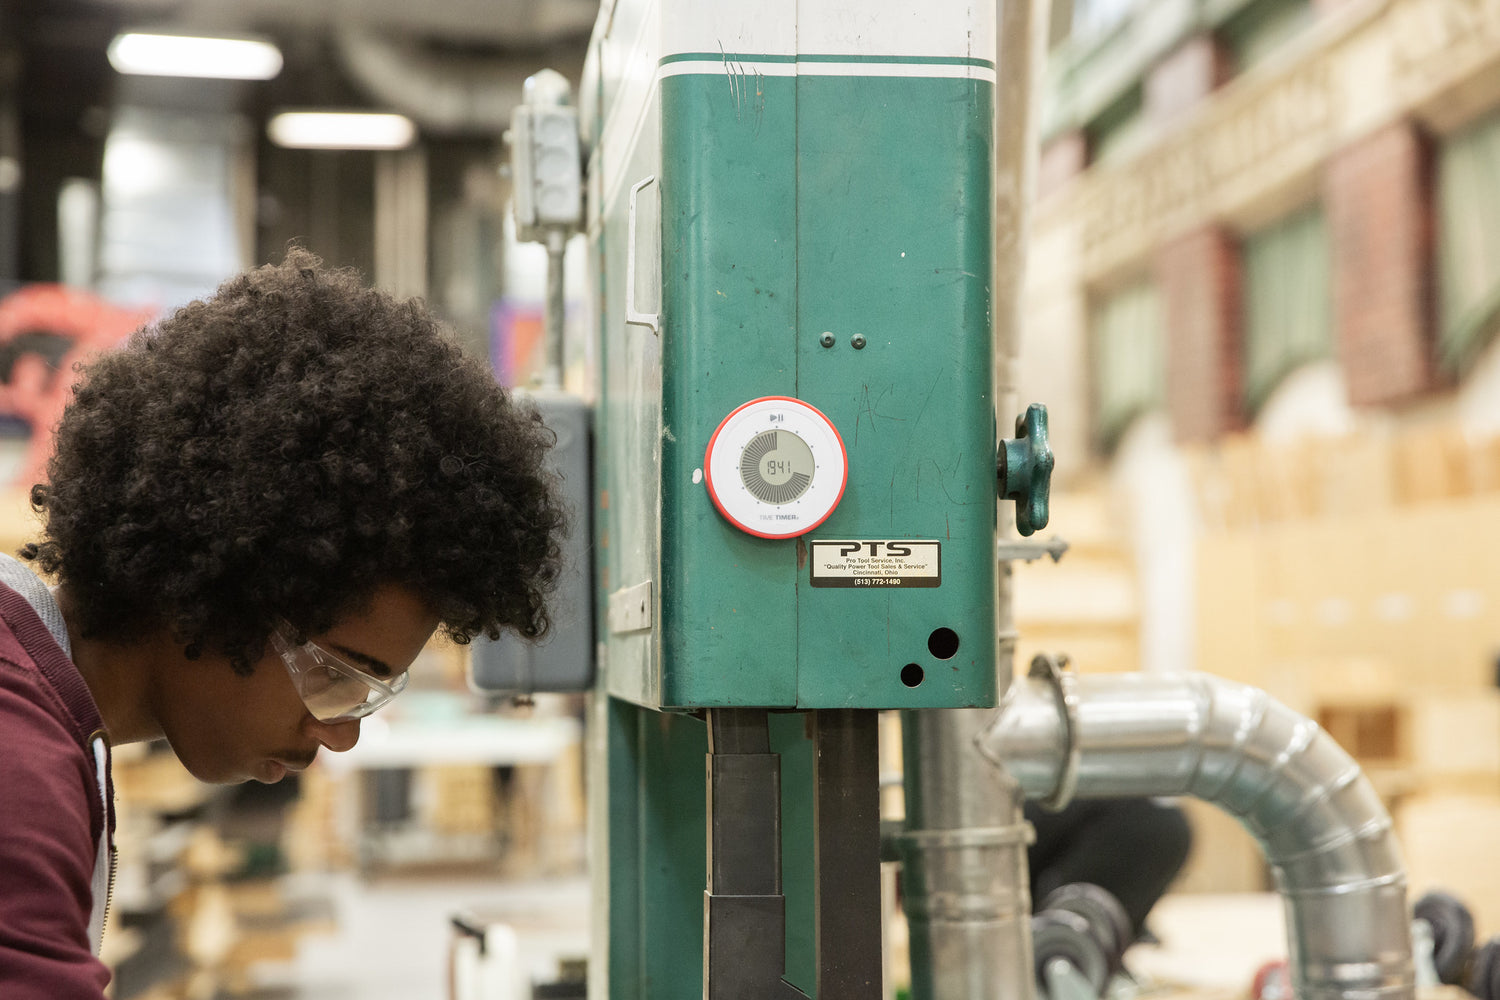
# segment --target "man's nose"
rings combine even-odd
[[[359,738],[361,720],[357,719],[334,722],[323,722],[309,716],[307,724],[311,735],[323,746],[334,752],[344,752],[354,748]]]

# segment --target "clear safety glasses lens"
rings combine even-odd
[[[338,722],[362,718],[381,708],[405,688],[410,676],[403,671],[388,684],[351,665],[314,643],[293,645],[279,633],[272,635],[272,643],[284,661],[300,696],[311,714],[322,722]]]

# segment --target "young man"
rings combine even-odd
[[[418,301],[397,301],[295,249],[280,266],[264,267],[227,282],[211,299],[190,304],[88,366],[57,432],[56,454],[31,500],[46,522],[44,538],[21,553],[57,583],[52,590],[15,559],[0,559],[0,996],[14,1000],[100,997],[110,976],[96,958],[113,867],[110,744],[165,738],[190,773],[209,782],[274,781],[311,763],[320,748],[345,751],[358,740],[360,720],[404,688],[407,669],[437,627],[459,642],[506,628],[537,638],[548,626],[544,598],[556,575],[562,512],[541,461],[552,439],[533,412],[515,405],[482,366],[464,357]]]

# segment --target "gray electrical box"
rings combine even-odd
[[[511,145],[512,194],[518,239],[524,242],[547,242],[545,231],[550,228],[576,230],[582,221],[583,200],[582,173],[578,111],[572,104],[572,87],[562,75],[552,70],[543,70],[525,80],[522,102],[515,108],[508,137]]]
[[[569,530],[563,542],[563,563],[557,588],[550,603],[551,631],[540,643],[532,643],[506,632],[497,642],[481,637],[473,642],[470,671],[472,685],[479,691],[520,694],[585,690],[593,686],[595,653],[592,614],[592,572],[590,454],[590,408],[583,400],[558,390],[536,389],[516,393],[534,402],[557,439],[549,454],[549,466],[559,475],[569,519]]]

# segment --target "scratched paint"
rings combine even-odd
[[[924,707],[986,705],[995,699],[993,645],[970,640],[956,670],[931,668],[916,688],[901,683],[901,667],[926,659],[926,635],[960,621],[967,636],[993,633],[995,511],[988,273],[989,85],[971,79],[778,75],[757,71],[754,59],[715,45],[703,74],[680,73],[660,79],[660,162],[638,158],[633,175],[656,171],[660,180],[660,354],[629,357],[637,342],[618,326],[618,300],[606,301],[602,323],[608,381],[602,432],[611,451],[609,525],[612,538],[633,540],[602,553],[614,589],[655,580],[661,619],[649,636],[607,636],[611,693],[655,707],[689,708],[714,705]],[[764,394],[803,398],[828,414],[843,435],[851,475],[843,501],[816,537],[927,538],[944,542],[943,586],[899,594],[812,594],[793,541],[769,542],[740,533],[715,512],[699,480],[708,435],[729,410]],[[617,234],[606,239],[607,257],[625,252]],[[618,202],[605,210],[615,227],[624,215]],[[825,330],[837,333],[832,349],[819,342]]]

